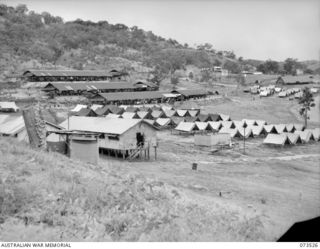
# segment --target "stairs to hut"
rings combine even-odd
[[[131,151],[128,157],[128,160],[131,161],[136,158],[141,154],[142,154],[142,153],[144,149],[142,145],[139,145],[137,148]]]

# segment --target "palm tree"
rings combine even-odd
[[[308,112],[309,110],[310,112],[311,107],[314,107],[315,105],[313,96],[310,90],[310,88],[306,87],[303,89],[303,93],[302,96],[299,101],[299,103],[301,106],[299,114],[304,117],[305,124],[305,128],[307,128],[307,120],[309,119]]]

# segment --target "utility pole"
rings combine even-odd
[[[244,131],[243,142],[243,154],[245,154],[245,136],[246,138],[245,130],[245,126],[243,127]]]

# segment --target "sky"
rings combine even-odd
[[[303,60],[320,59],[320,0],[314,0],[180,0],[0,0],[0,2],[12,6],[20,4],[26,4],[29,10],[33,10],[40,13],[46,11],[56,16],[60,16],[66,21],[78,19],[96,21],[105,20],[113,24],[122,23],[129,27],[136,26],[160,36],[174,39],[183,44],[187,43],[191,46],[208,42],[217,50],[233,50],[237,56],[241,56],[245,58],[266,60],[270,59],[282,61],[289,57]]]

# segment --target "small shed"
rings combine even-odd
[[[205,146],[207,147],[223,145],[230,145],[231,143],[231,137],[229,133],[221,134],[216,133],[214,134],[195,134],[194,139],[194,144],[198,146]]]

